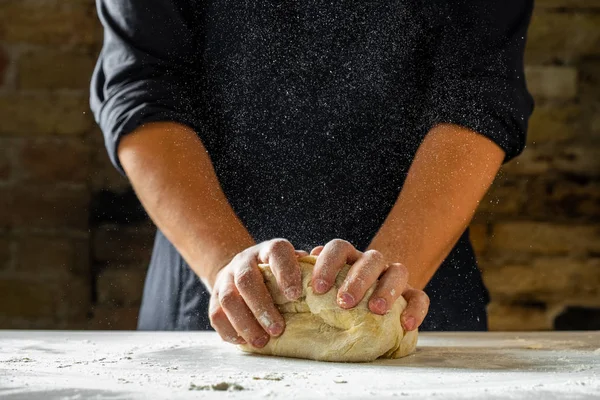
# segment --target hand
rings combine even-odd
[[[352,308],[362,300],[367,290],[379,279],[377,286],[369,300],[368,307],[374,313],[382,315],[387,312],[399,296],[403,296],[408,304],[401,316],[401,323],[406,331],[411,331],[419,327],[423,321],[427,313],[429,305],[429,298],[425,292],[415,289],[408,285],[408,272],[405,266],[399,263],[387,263],[380,251],[372,250],[361,252],[348,242],[340,239],[335,239],[323,246],[318,246],[311,251],[311,255],[318,256],[313,272],[312,285],[314,292],[321,294],[328,292],[332,287],[337,275],[346,263],[352,265],[346,277],[337,294],[337,302],[340,307],[346,309]]]
[[[258,263],[268,263],[282,292],[292,302],[302,295],[301,273],[297,258],[308,253],[301,251],[296,251],[290,242],[284,239],[273,239],[253,246],[237,254],[227,265],[217,272],[209,304],[209,313],[211,324],[223,340],[236,344],[250,343],[255,347],[262,348],[267,344],[271,336],[278,336],[283,333],[285,326],[284,320],[276,307],[264,282],[263,276],[258,267]]]

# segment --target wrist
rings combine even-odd
[[[209,291],[212,292],[214,286],[219,274],[233,259],[238,253],[230,253],[217,260],[210,263],[210,267],[207,268],[207,273],[202,276],[201,275],[201,279]]]
[[[202,266],[199,268],[195,268],[199,276],[209,291],[212,291],[218,276],[219,272],[223,270],[232,260],[235,256],[250,247],[254,246],[255,244],[253,240],[244,240],[234,243],[229,243],[228,245],[220,246],[210,254],[204,254],[204,258],[195,265]]]

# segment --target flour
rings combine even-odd
[[[246,389],[244,387],[236,383],[222,382],[216,384],[208,385],[203,385],[199,386],[191,383],[188,390],[202,390],[225,391],[241,391]]]
[[[263,380],[280,381],[283,379],[283,375],[281,375],[274,373],[270,373],[262,377],[255,376],[251,379],[258,380]]]
[[[535,398],[556,400],[564,398],[595,399],[600,391],[600,360],[599,353],[600,333],[546,333],[519,334],[521,342],[511,333],[423,333],[420,338],[420,351],[405,359],[381,360],[367,364],[323,363],[304,360],[258,356],[241,353],[233,346],[222,342],[214,332],[76,332],[22,332],[0,331],[0,386],[4,397],[37,400],[48,398],[177,399],[220,398],[250,399],[270,397],[288,400],[343,398],[347,400],[374,398],[430,399],[441,398],[450,400],[482,398],[520,400]],[[528,349],[535,344],[542,344],[543,348]],[[244,390],[235,390],[236,384]]]

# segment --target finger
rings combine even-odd
[[[256,260],[251,257],[236,259],[234,267],[234,282],[239,294],[256,319],[260,324],[264,330],[273,336],[278,336],[283,332],[285,321],[275,306],[272,298],[264,282],[264,278],[258,267]]]
[[[232,326],[237,332],[246,342],[251,344],[255,347],[262,348],[268,343],[269,335],[263,330],[237,290],[234,283],[233,276],[229,274],[224,279],[223,285],[219,291],[219,302]]]
[[[293,245],[285,239],[274,239],[262,245],[259,255],[260,260],[269,264],[279,286],[286,298],[293,301],[302,295],[302,285],[301,272]]]
[[[381,277],[378,284],[369,301],[369,309],[374,313],[381,315],[386,314],[405,289],[408,279],[408,271],[401,263],[391,263],[387,268]]]
[[[299,258],[304,257],[309,255],[309,253],[303,250],[295,250],[296,257]]]
[[[311,284],[316,293],[326,293],[333,285],[339,271],[343,268],[346,263],[352,264],[360,257],[361,252],[355,249],[355,247],[347,241],[339,239],[334,239],[325,245],[316,262],[313,271],[313,275]]]
[[[386,267],[384,257],[379,251],[373,250],[369,250],[364,253],[351,267],[343,283],[338,291],[337,298],[338,305],[345,309],[351,308],[361,301],[367,291],[377,280]]]
[[[243,338],[239,336],[237,332],[231,324],[219,302],[217,295],[211,296],[209,303],[209,316],[211,325],[224,341],[236,344],[246,344],[246,342]]]
[[[427,314],[429,308],[430,300],[428,296],[425,292],[410,287],[404,291],[403,296],[408,304],[401,316],[401,320],[404,330],[411,331],[419,327]]]
[[[322,251],[324,247],[325,246],[321,245],[316,247],[311,250],[310,255],[318,256]]]

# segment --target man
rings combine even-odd
[[[359,1],[285,1],[97,0],[98,12],[105,29],[105,40],[92,81],[91,106],[105,136],[108,152],[115,166],[130,179],[136,192],[158,229],[139,318],[139,329],[208,329],[208,320],[225,340],[235,343],[248,342],[260,347],[286,329],[257,271],[257,263],[269,262],[289,299],[299,296],[299,272],[295,257],[310,249],[319,256],[312,285],[317,292],[326,293],[344,262],[354,266],[337,296],[340,307],[352,308],[375,281],[379,286],[369,301],[371,311],[382,315],[401,293],[410,302],[401,320],[407,330],[417,329],[426,314],[429,294],[431,306],[422,330],[485,330],[487,296],[468,237],[468,224],[501,165],[522,152],[532,102],[523,78],[523,50],[533,1],[459,0],[371,2]]]

